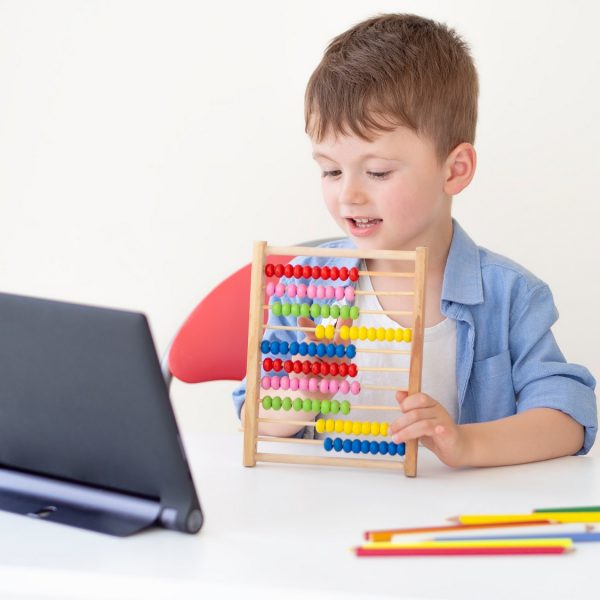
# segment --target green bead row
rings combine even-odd
[[[345,400],[341,402],[334,400],[331,401],[327,400],[307,399],[297,398],[293,400],[288,397],[282,398],[278,396],[264,396],[261,401],[264,409],[268,410],[272,409],[276,411],[282,409],[288,411],[292,409],[296,411],[313,412],[324,414],[336,414],[341,413],[347,416],[350,412],[351,408],[349,401]]]
[[[329,318],[327,317],[357,320],[359,316],[360,311],[358,306],[354,306],[344,305],[340,306],[336,304],[331,305],[326,303],[322,304],[314,303],[285,303],[275,302],[271,304],[271,310],[275,316],[280,316],[309,317],[316,318],[320,317]]]

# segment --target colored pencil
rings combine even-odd
[[[600,512],[600,506],[581,506],[579,507],[573,507],[551,508],[540,508],[534,509],[533,513],[561,512]]]
[[[552,520],[537,518],[539,519],[528,522],[519,521],[515,522],[489,523],[477,524],[460,524],[418,527],[414,528],[403,528],[384,530],[372,530],[364,533],[365,540],[372,541],[390,541],[392,536],[410,534],[443,532],[466,531],[476,529],[495,527],[519,526],[544,525],[552,524]]]
[[[549,520],[561,523],[600,523],[600,512],[548,512],[547,513],[518,514],[460,515],[455,518],[460,524],[481,524],[526,522],[537,521],[542,514]]]
[[[446,536],[433,538],[438,541],[479,540],[517,540],[552,539],[557,535],[549,532],[544,534],[510,535],[492,535],[484,538],[475,536],[459,537]],[[560,537],[569,538],[573,542],[600,542],[600,532],[593,533],[569,532],[561,532]]]
[[[468,531],[447,532],[435,534],[428,539],[434,540],[479,539],[503,537],[529,537],[534,538],[543,535],[550,537],[569,537],[573,534],[589,533],[594,528],[590,525],[584,524],[569,523],[561,524],[537,525],[530,527],[528,523],[519,526],[493,527],[491,528],[483,526],[479,529]]]
[[[458,547],[438,548],[404,548],[380,549],[376,548],[370,549],[361,547],[355,548],[355,554],[359,557],[387,557],[410,556],[460,556],[511,555],[540,555],[561,554],[572,551],[572,548],[561,546],[531,547],[527,546],[515,547],[507,546],[505,547],[486,547],[480,548],[470,547],[456,548]]]
[[[546,539],[533,539],[529,538],[520,540],[508,539],[510,540],[490,540],[486,539],[468,540],[446,541],[422,541],[400,542],[368,542],[362,545],[362,548],[369,549],[419,548],[474,548],[497,547],[536,547],[559,546],[570,547],[573,545],[571,539],[562,537],[555,537]]]

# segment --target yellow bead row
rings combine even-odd
[[[401,328],[386,328],[382,327],[376,328],[372,327],[368,328],[363,326],[359,327],[355,326],[342,326],[340,329],[340,336],[342,340],[356,340],[356,339],[373,341],[404,342],[410,342],[412,338],[412,332],[410,328],[403,329]]]
[[[388,423],[348,421],[350,420],[318,419],[315,424],[317,433],[332,432],[357,435],[376,435],[388,436]]]

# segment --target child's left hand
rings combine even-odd
[[[407,392],[398,392],[395,396],[403,412],[401,416],[390,424],[390,431],[394,442],[399,443],[414,439],[420,439],[424,446],[431,450],[446,464],[453,467],[462,466],[465,452],[465,437],[459,425],[455,424],[446,410],[435,400],[426,394],[419,393],[409,396]]]

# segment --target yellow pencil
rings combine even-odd
[[[505,539],[458,540],[440,541],[408,542],[367,542],[362,545],[362,548],[369,549],[386,549],[409,548],[491,548],[514,547],[554,547],[559,546],[565,548],[571,548],[573,543],[571,538],[558,538]]]
[[[538,521],[540,515],[538,512],[531,514],[502,514],[460,515],[454,519],[463,524],[480,524],[509,522],[513,523],[517,522]],[[591,523],[600,522],[600,512],[554,512],[550,513],[543,513],[545,518],[551,521],[562,523]]]

